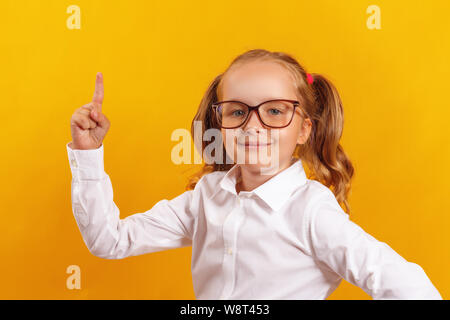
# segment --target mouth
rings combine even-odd
[[[247,148],[261,148],[266,147],[271,145],[271,143],[253,142],[247,142],[245,143],[238,143],[238,145]]]

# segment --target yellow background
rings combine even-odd
[[[90,254],[84,244],[72,213],[70,193],[71,175],[65,144],[71,140],[69,121],[74,110],[92,99],[96,71],[103,71],[105,91],[103,110],[112,123],[104,144],[105,168],[113,183],[115,202],[121,210],[121,218],[148,210],[161,198],[171,199],[184,191],[186,179],[198,166],[173,164],[169,155],[176,142],[169,139],[176,128],[188,128],[207,85],[235,56],[249,49],[261,48],[293,54],[309,72],[326,74],[337,87],[344,103],[345,127],[342,142],[356,169],[350,202],[353,209],[351,219],[376,238],[387,243],[406,259],[421,265],[444,298],[450,297],[449,182],[450,177],[448,77],[450,49],[449,1],[298,1],[235,1],[64,1],[2,0],[0,21],[2,74],[0,86],[2,105],[1,125],[0,194],[1,227],[0,231],[1,271],[0,299],[194,299],[190,269],[191,248],[182,248],[118,260],[104,260]],[[371,299],[361,289],[344,281],[329,299]],[[66,289],[66,268],[73,264],[81,267],[81,290]],[[68,5],[77,4],[81,10],[81,30],[69,30],[66,25]],[[366,25],[368,5],[377,4],[381,10],[381,30],[369,30]]]

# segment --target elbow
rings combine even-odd
[[[106,252],[101,251],[89,248],[88,248],[90,253],[95,256],[99,258],[106,259],[114,259],[111,255]]]
[[[91,254],[97,257],[104,259],[120,259],[117,248],[117,237],[112,235],[108,229],[108,228],[105,224],[96,229],[91,228],[89,232],[85,232],[83,236],[86,246]]]
[[[392,273],[392,269],[384,271],[381,280],[381,285],[378,291],[373,298],[376,299],[419,300],[443,300],[439,292],[430,280],[423,269],[418,265],[408,261],[405,265],[406,267],[402,269],[397,269]]]
[[[116,247],[115,243],[109,243],[104,241],[100,241],[100,238],[97,238],[96,241],[88,242],[86,242],[87,247],[90,253],[95,256],[104,259],[110,259],[108,260],[116,259],[120,259],[120,258],[116,251]]]
[[[99,258],[111,260],[114,260],[121,259],[121,257],[113,252],[114,251],[101,249],[94,247],[88,247],[89,252],[93,255]]]
[[[424,297],[421,299],[424,300],[443,300],[443,299],[438,290],[437,290],[432,284],[426,292],[424,292]]]
[[[426,287],[418,288],[414,290],[409,289],[397,288],[392,289],[383,291],[376,295],[372,295],[373,300],[443,300],[440,294],[435,287],[431,285]]]
[[[120,219],[118,225],[114,227],[109,226],[105,223],[99,224],[98,223],[96,228],[93,227],[88,231],[83,234],[83,238],[88,249],[91,254],[99,258],[112,260],[113,259],[122,259],[127,257],[128,253],[126,249],[120,243],[120,238],[125,236],[126,229],[123,228]]]
[[[112,259],[112,257],[110,253],[100,247],[93,245],[88,245],[87,247],[90,253],[95,256],[104,259]]]

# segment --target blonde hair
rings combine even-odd
[[[216,76],[209,86],[201,101],[197,112],[191,124],[191,132],[194,137],[194,121],[202,121],[202,138],[205,131],[211,128],[221,129],[216,120],[211,105],[218,100],[218,93],[220,89],[221,80],[227,71],[241,63],[254,60],[270,60],[281,64],[292,74],[295,80],[297,93],[302,111],[312,122],[311,132],[306,144],[297,145],[292,156],[301,159],[309,178],[319,181],[331,190],[344,211],[350,214],[350,207],[348,201],[348,197],[351,187],[351,180],[354,174],[354,169],[352,164],[339,142],[342,135],[344,119],[342,103],[336,88],[327,78],[320,74],[311,73],[313,80],[312,84],[307,82],[307,73],[297,60],[290,55],[282,52],[273,52],[263,49],[254,49],[243,53],[235,58],[224,72]],[[186,190],[192,190],[200,178],[205,174],[216,171],[227,171],[235,164],[208,162],[212,164],[205,164],[201,171],[190,177]],[[201,143],[196,142],[196,147],[200,154],[210,142],[200,139]],[[222,154],[226,154],[224,145]]]

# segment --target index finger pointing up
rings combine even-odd
[[[104,93],[103,82],[103,76],[101,72],[98,72],[96,76],[95,90],[92,102],[97,105],[100,109],[101,111],[101,107],[103,100]]]

